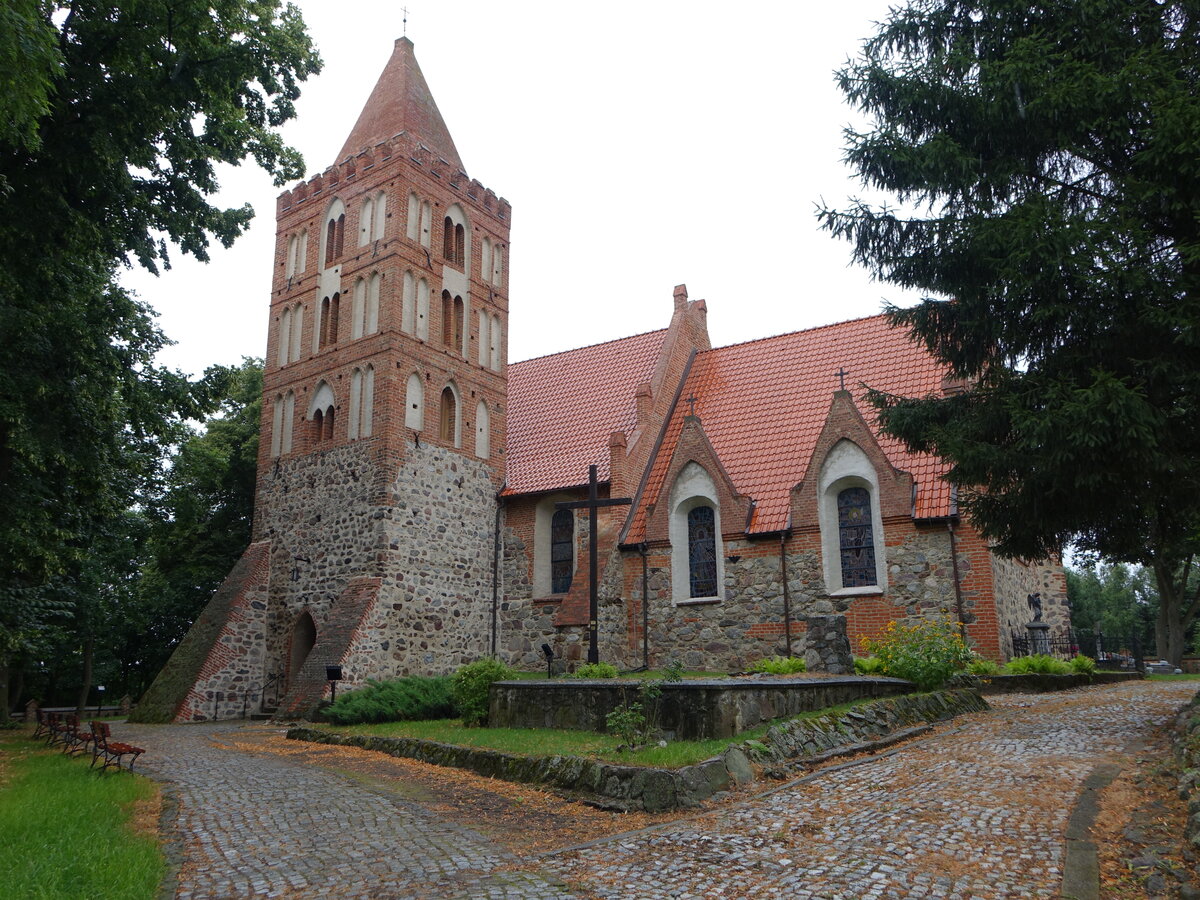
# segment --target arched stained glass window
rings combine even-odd
[[[562,509],[554,512],[551,524],[551,593],[566,593],[570,588],[573,577],[574,553],[574,516],[570,510]]]
[[[852,487],[839,492],[837,500],[842,588],[876,585],[877,577],[870,500],[870,495],[867,489],[860,487]]]
[[[696,506],[687,513],[689,559],[690,597],[717,597],[717,570],[714,510],[708,506]]]

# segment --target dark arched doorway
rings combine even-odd
[[[304,663],[316,643],[316,628],[314,620],[309,612],[305,610],[297,619],[292,631],[288,675],[288,682],[289,686],[294,684]]]

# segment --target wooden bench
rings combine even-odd
[[[92,720],[90,724],[91,732],[91,746],[93,755],[92,768],[98,761],[102,761],[100,772],[109,767],[121,768],[126,757],[129,761],[124,765],[132,773],[135,761],[145,750],[126,743],[111,740],[109,723]]]
[[[64,753],[71,755],[78,753],[85,753],[89,750],[94,737],[90,730],[83,728],[75,715],[67,715],[61,729],[64,746]]]

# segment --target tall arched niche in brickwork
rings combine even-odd
[[[306,608],[297,617],[291,630],[289,648],[288,685],[294,684],[304,664],[316,643],[317,635],[316,623],[311,613]]]
[[[848,391],[834,392],[826,420],[806,467],[804,479],[791,491],[791,523],[794,530],[820,531],[826,588],[831,593],[879,593],[887,588],[884,529],[888,520],[912,515],[912,479],[909,474],[893,467]],[[876,548],[877,585],[843,588],[837,540],[837,494],[854,485],[869,490]]]

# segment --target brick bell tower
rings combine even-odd
[[[279,693],[281,715],[309,711],[326,693],[326,665],[340,665],[347,685],[410,673],[441,674],[490,652],[497,494],[504,480],[510,205],[467,173],[406,37],[400,39],[333,166],[279,196],[253,542],[144,699],[178,721],[230,717]]]

